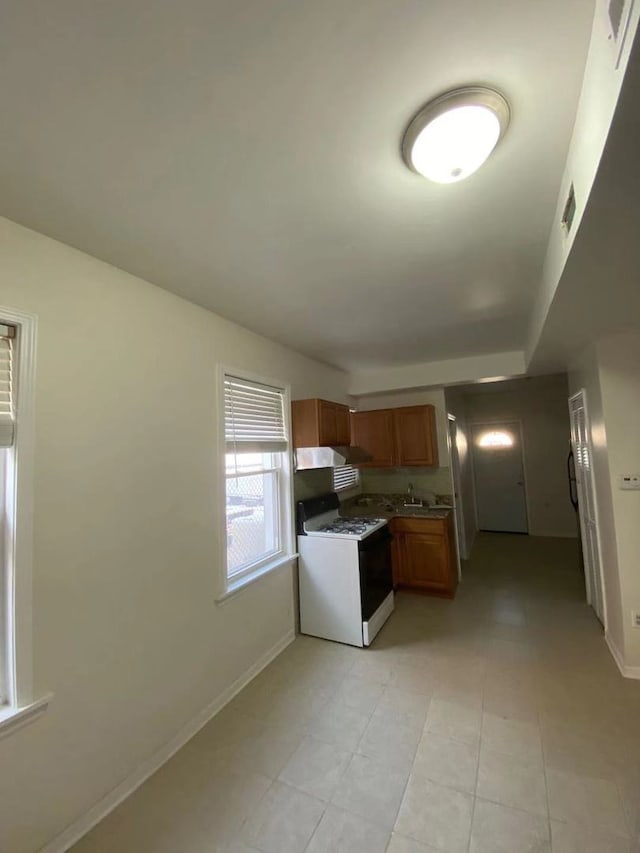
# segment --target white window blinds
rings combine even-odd
[[[287,450],[288,444],[284,407],[285,396],[284,389],[257,383],[237,377],[226,375],[224,381],[225,415],[225,437],[227,453],[272,453]]]
[[[13,374],[13,340],[14,328],[4,325],[0,325],[0,447],[11,447],[14,441],[15,419],[15,408]]]
[[[333,467],[333,488],[336,492],[357,486],[359,482],[359,470],[349,465]]]

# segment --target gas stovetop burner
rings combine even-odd
[[[335,533],[357,535],[361,535],[380,521],[379,519],[363,518],[338,518],[319,528],[318,532]]]

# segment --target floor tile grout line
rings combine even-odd
[[[544,742],[542,742],[543,768],[545,787],[545,796],[547,808],[547,820],[550,848],[553,849],[553,843],[551,819],[551,805],[547,772],[547,768],[546,755],[544,746]]]

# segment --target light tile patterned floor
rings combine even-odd
[[[574,542],[481,534],[455,602],[404,594],[397,597],[397,609],[371,648],[363,651],[302,636],[153,777],[74,848],[75,853],[379,853],[595,853],[640,853],[640,683],[622,679],[605,646],[599,625],[585,602]]]

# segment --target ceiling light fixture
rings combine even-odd
[[[450,183],[460,181],[474,173],[487,159],[505,132],[510,119],[510,109],[507,101],[498,91],[483,87],[467,87],[454,90],[444,94],[428,104],[416,115],[407,128],[402,145],[403,157],[410,169],[435,182]]]
[[[478,445],[483,448],[488,448],[511,447],[514,443],[513,436],[505,431],[496,430],[494,431],[485,432],[478,440]]]

